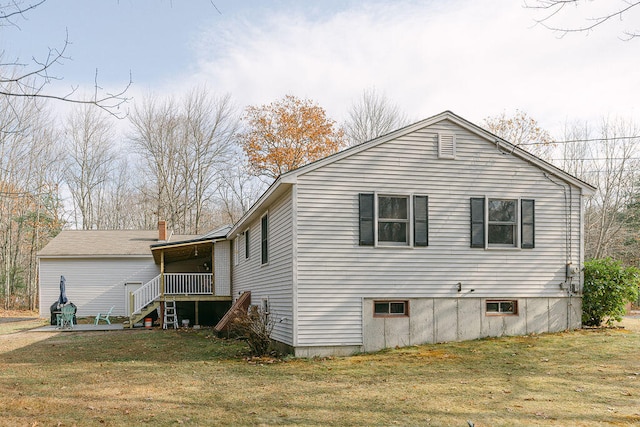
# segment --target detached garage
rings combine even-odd
[[[60,276],[66,276],[66,297],[77,306],[78,317],[93,316],[114,306],[113,316],[129,316],[129,293],[160,274],[160,267],[155,263],[149,245],[159,243],[159,237],[166,237],[166,229],[162,236],[156,231],[108,231],[64,230],[57,236],[38,254],[39,276],[40,317],[50,317],[49,306],[58,299]],[[189,236],[174,236],[174,240]]]

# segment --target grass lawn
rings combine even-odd
[[[43,322],[35,320],[0,324],[0,425],[22,426],[257,425],[405,425],[466,426],[469,419],[477,426],[554,425],[563,426],[640,425],[640,319],[630,327],[474,341],[413,347],[345,358],[298,360],[245,359],[246,348],[242,342],[216,339],[209,330],[172,331],[152,330],[59,333],[25,332],[20,330]]]

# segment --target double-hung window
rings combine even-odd
[[[498,246],[517,246],[517,230],[516,232],[517,222],[517,201],[508,199],[488,199],[488,244]]]
[[[364,246],[428,246],[428,196],[392,195],[368,193],[361,193],[359,197],[359,245]]]
[[[378,243],[382,243],[392,245],[405,245],[409,244],[409,197],[405,196],[378,196],[378,227]]]
[[[491,198],[484,197],[482,198],[471,198],[470,203],[471,215],[471,247],[480,248],[520,248],[529,249],[534,248],[535,238],[535,200],[526,199]]]

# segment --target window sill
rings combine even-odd
[[[492,251],[518,251],[522,250],[522,248],[513,246],[489,246],[485,247],[485,250]]]
[[[498,313],[489,312],[485,313],[485,316],[490,317],[517,317],[518,315],[518,313]]]

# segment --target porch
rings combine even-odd
[[[218,235],[214,233],[192,240],[152,245],[151,248],[154,259],[160,268],[160,274],[130,294],[130,325],[132,326],[160,307],[159,319],[163,319],[164,301],[173,301],[188,308],[191,324],[200,324],[201,313],[199,307],[204,306],[209,311],[217,311],[217,305],[221,310],[231,304],[230,259],[230,242],[224,238],[225,231]]]
[[[172,300],[178,302],[193,302],[195,311],[191,320],[195,324],[200,324],[200,302],[231,302],[230,286],[223,284],[216,284],[212,273],[160,273],[159,275],[135,291],[130,293],[130,306],[132,310],[129,316],[131,326],[141,321],[148,315],[159,308],[163,309],[163,303],[167,300]]]

